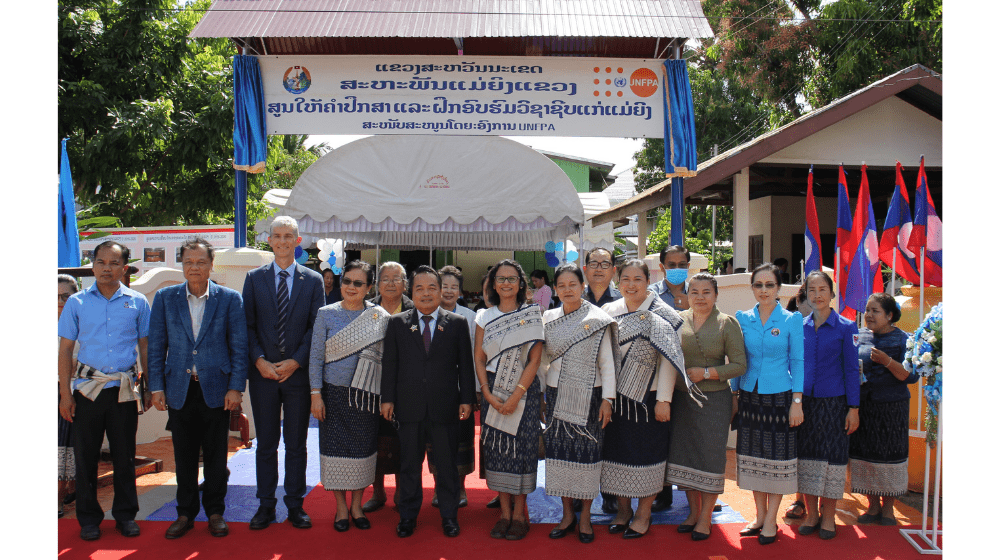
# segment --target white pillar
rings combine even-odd
[[[640,210],[637,216],[637,227],[638,231],[637,248],[637,257],[640,259],[644,259],[646,255],[646,243],[647,239],[650,234],[648,219],[646,215],[647,211],[645,210]]]
[[[733,176],[733,260],[733,268],[748,268],[749,258],[749,221],[750,216],[749,207],[749,168],[745,167],[737,174]]]

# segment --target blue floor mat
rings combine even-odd
[[[562,503],[561,498],[545,494],[545,460],[539,460],[537,486],[535,491],[528,495],[527,502],[531,523],[560,523],[562,516]],[[685,492],[675,489],[673,493],[673,503],[671,507],[663,511],[653,513],[651,519],[652,524],[665,524],[678,525],[684,521],[689,513],[689,509]],[[713,524],[726,523],[745,523],[747,519],[720,500],[716,503],[722,506],[722,511],[713,513],[712,520]],[[591,506],[592,524],[598,525],[609,524],[616,516],[602,512],[603,497],[599,494]],[[637,507],[638,499],[632,499],[632,506],[634,511]]]

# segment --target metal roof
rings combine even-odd
[[[193,31],[190,37],[271,38],[315,38],[311,43],[296,42],[297,49],[314,54],[343,54],[343,48],[352,44],[322,39],[402,38],[446,40],[454,46],[453,39],[586,37],[593,38],[703,38],[715,36],[697,0],[246,0],[215,0]]]

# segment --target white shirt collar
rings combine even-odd
[[[189,282],[185,282],[185,290],[188,298],[193,297],[197,299],[201,299],[203,298],[207,300],[209,296],[210,290],[210,285],[206,287],[205,293],[201,296],[195,296],[190,290]]]

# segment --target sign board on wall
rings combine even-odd
[[[571,136],[663,138],[664,129],[661,72],[662,61],[641,59],[542,57],[368,56],[339,55],[335,56],[259,56],[266,109],[266,130],[268,134],[334,134],[353,135],[386,134]]]
[[[130,264],[138,269],[138,277],[153,268],[162,267],[181,269],[180,247],[187,239],[197,236],[204,238],[216,249],[232,248],[234,244],[234,231],[232,226],[218,225],[208,226],[175,226],[140,228],[108,228],[99,230],[112,235],[96,239],[84,239],[80,241],[81,255],[93,262],[93,250],[98,244],[111,238],[129,248],[132,259],[138,259]]]

